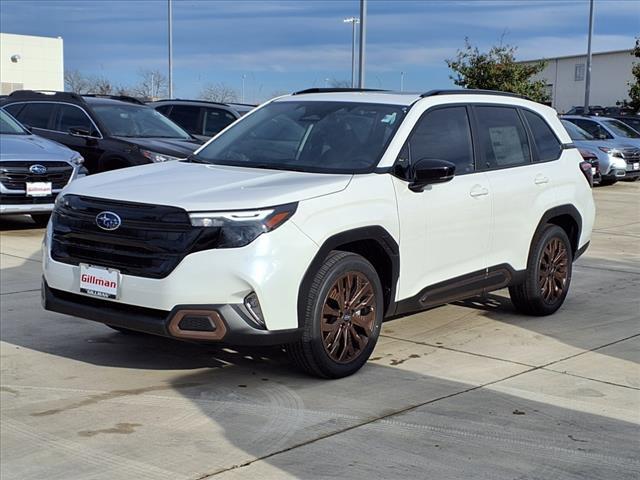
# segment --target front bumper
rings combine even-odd
[[[170,338],[192,341],[222,343],[232,345],[278,345],[292,342],[300,338],[301,332],[300,328],[274,331],[263,330],[252,327],[250,318],[241,305],[218,304],[198,305],[177,305],[170,311],[166,311],[123,304],[52,289],[43,278],[41,291],[43,309],[79,317],[113,326]]]
[[[169,312],[181,305],[242,305],[246,296],[253,292],[257,295],[265,321],[265,330],[273,331],[294,329],[298,327],[298,290],[308,267],[319,248],[290,221],[273,231],[262,235],[245,247],[237,248],[204,250],[187,255],[165,278],[152,278],[123,274],[119,278],[119,299],[104,301],[115,309],[140,308]],[[45,235],[43,251],[43,270],[45,280],[51,289],[91,299],[79,293],[80,266],[55,261],[50,255],[51,223]],[[83,316],[81,309],[77,314],[72,311],[64,312],[72,315]]]
[[[7,214],[15,214],[48,213],[52,211],[54,206],[54,203],[36,204],[8,204],[0,203],[0,215]]]

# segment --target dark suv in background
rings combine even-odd
[[[23,90],[14,92],[0,101],[0,106],[38,135],[59,142],[80,153],[85,158],[85,165],[90,174],[137,165],[183,159],[189,156],[202,143],[163,115],[134,98],[123,96],[80,95],[66,92],[40,92]]]
[[[149,105],[165,115],[195,137],[205,141],[214,136],[236,120],[256,107],[255,105],[236,103],[221,103],[197,100],[168,99],[149,103]]]

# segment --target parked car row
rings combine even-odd
[[[640,133],[624,123],[612,118],[597,116],[577,116],[568,115],[560,117],[564,126],[574,142],[580,149],[585,160],[592,162],[597,159],[598,164],[593,166],[597,171],[593,177],[599,176],[602,185],[610,185],[621,179],[636,181],[640,176]]]

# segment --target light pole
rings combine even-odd
[[[364,88],[365,84],[365,58],[366,36],[366,18],[367,0],[360,0],[360,27],[359,50],[359,73],[358,88]]]
[[[173,84],[172,61],[173,52],[172,43],[173,38],[172,29],[172,0],[168,0],[168,90],[169,98],[173,98]]]
[[[400,92],[403,92],[404,88],[404,73],[402,70],[400,73]]]
[[[589,114],[590,92],[591,75],[592,63],[592,41],[594,17],[594,0],[590,0],[589,26],[588,39],[587,63],[586,67],[585,86],[584,114]]]
[[[246,74],[243,74],[242,77],[242,82],[241,99],[241,103],[244,103],[245,101],[245,84]]]
[[[356,83],[356,73],[355,75],[356,67],[356,58],[355,54],[356,38],[356,25],[360,23],[359,18],[355,17],[350,17],[343,20],[343,23],[352,23],[352,51],[351,55],[352,71],[351,87],[355,89]]]

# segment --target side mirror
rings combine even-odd
[[[427,185],[447,182],[454,178],[455,172],[455,165],[448,161],[437,159],[423,158],[416,162],[412,169],[412,180],[409,185],[409,189],[415,192],[422,192]]]
[[[81,137],[85,138],[91,136],[89,131],[82,128],[72,127],[68,129],[69,134],[72,136],[77,137]]]

